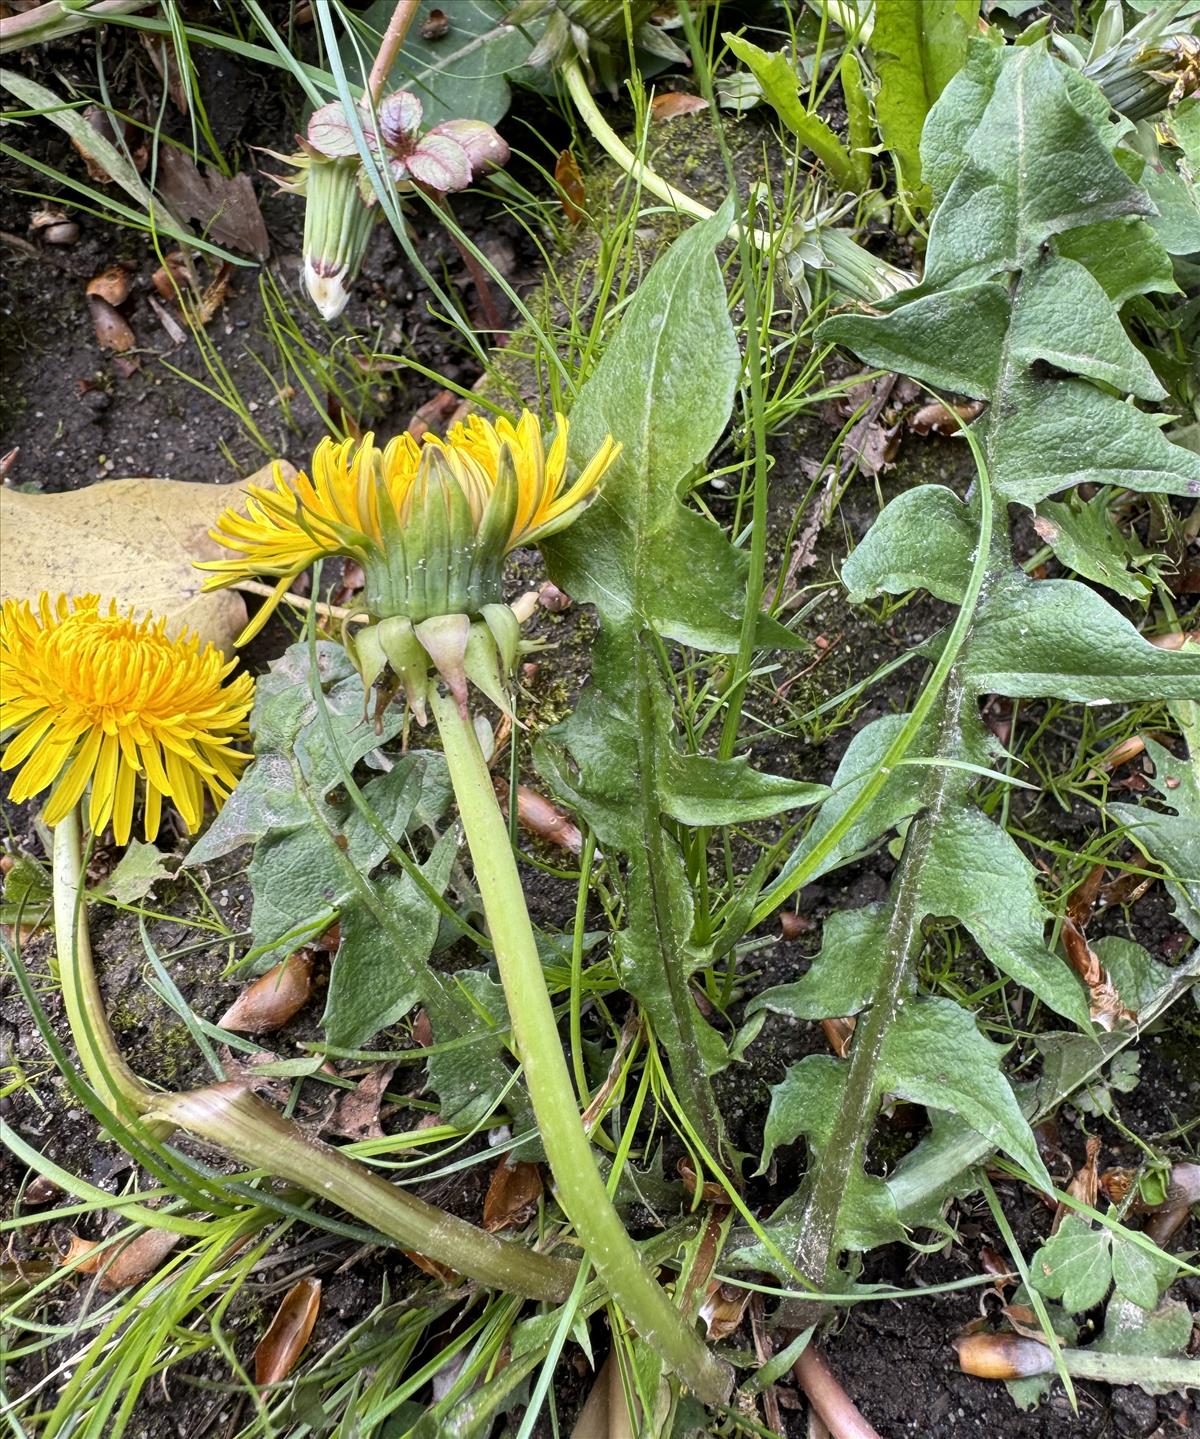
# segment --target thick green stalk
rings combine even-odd
[[[52,861],[55,932],[61,993],[80,1064],[92,1088],[108,1109],[124,1120],[143,1113],[154,1098],[125,1061],[105,1018],[104,1005],[95,973],[82,888],[82,826],[78,806],[55,826]]]
[[[504,1241],[405,1192],[334,1147],[312,1138],[256,1096],[243,1084],[230,1082],[187,1093],[160,1096],[150,1113],[216,1145],[246,1163],[303,1188],[337,1204],[404,1246],[485,1284],[528,1298],[561,1303],[570,1292],[578,1270],[574,1263]]]
[[[575,1264],[509,1244],[404,1192],[331,1146],[319,1143],[238,1084],[224,1084],[184,1094],[158,1093],[147,1088],[127,1064],[108,1023],[93,963],[86,911],[82,898],[82,850],[80,817],[78,807],[56,826],[53,856],[54,905],[61,986],[67,1017],[82,1069],[99,1098],[119,1117],[140,1120],[140,1129],[159,1139],[182,1127],[251,1165],[298,1185],[317,1197],[335,1202],[405,1246],[438,1261],[475,1280],[527,1297],[558,1302],[570,1293],[576,1274]]]
[[[519,1056],[560,1201],[601,1280],[639,1334],[707,1404],[726,1401],[732,1387],[732,1372],[705,1345],[643,1264],[599,1176],[580,1117],[507,830],[474,729],[449,697],[436,693],[431,706],[441,737],[495,950]]]

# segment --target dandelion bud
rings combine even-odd
[[[306,205],[303,250],[305,284],[316,308],[327,323],[337,318],[350,300],[350,288],[360,269],[379,209],[363,197],[358,160],[316,158],[308,165],[305,186]]]

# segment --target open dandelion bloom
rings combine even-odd
[[[163,799],[174,805],[190,832],[201,823],[206,789],[219,807],[250,757],[235,748],[246,733],[254,682],[248,674],[223,684],[233,668],[210,642],[202,647],[196,636],[169,639],[165,619],[137,619],[119,613],[114,601],[105,612],[97,595],[52,601],[44,592],[34,609],[27,601],[5,600],[0,611],[0,733],[14,735],[0,759],[0,769],[21,767],[12,784],[11,798],[18,803],[54,787],[44,814],[51,827],[67,816],[91,784],[88,824],[96,832],[111,821],[118,844],[129,840],[139,779],[145,787],[144,834],[152,840],[159,829]]]
[[[554,440],[546,450],[537,416],[525,411],[517,425],[474,417],[453,427],[444,440],[427,434],[421,444],[405,433],[379,448],[370,434],[359,442],[323,440],[314,454],[311,479],[303,473],[288,481],[277,467],[273,487],[249,486],[245,514],[227,509],[212,536],[240,557],[199,564],[211,573],[205,587],[211,590],[264,574],[279,577],[274,595],[239,638],[241,644],[259,630],[295,577],[321,557],[340,555],[356,559],[365,571],[365,608],[374,620],[401,616],[415,624],[445,614],[479,615],[485,605],[501,602],[503,557],[516,546],[533,543],[568,526],[584,508],[620,448],[608,437],[572,484],[566,479],[567,421],[559,415]]]

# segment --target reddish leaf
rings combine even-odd
[[[471,161],[464,146],[451,136],[430,131],[404,159],[404,163],[413,178],[435,190],[444,193],[465,189],[470,185],[472,177]]]
[[[410,92],[401,90],[393,93],[382,100],[378,107],[379,134],[387,146],[394,146],[408,141],[420,127],[423,112],[423,108],[418,98]],[[308,138],[312,139],[312,125],[310,121]]]
[[[560,202],[569,223],[576,224],[585,217],[586,192],[580,169],[575,159],[569,150],[564,150],[559,155],[555,165],[554,178],[559,190]]]
[[[132,349],[136,343],[134,332],[122,315],[107,301],[98,295],[92,295],[87,298],[95,335],[100,348],[122,354]]]
[[[318,1279],[306,1278],[295,1283],[283,1298],[267,1331],[257,1345],[255,1352],[255,1382],[261,1387],[279,1383],[291,1373],[309,1339],[318,1314],[322,1285]]]
[[[483,1226],[490,1234],[506,1229],[522,1227],[534,1216],[543,1192],[543,1185],[538,1165],[524,1161],[510,1162],[506,1159],[499,1164],[494,1172],[484,1201]]]
[[[331,158],[349,158],[358,154],[355,136],[340,102],[330,102],[314,111],[308,122],[306,136],[308,143],[322,154]],[[360,114],[359,118],[368,141],[373,137],[369,116]]]
[[[650,106],[650,118],[652,122],[661,122],[707,109],[707,102],[700,96],[682,92],[666,92],[655,96]]]
[[[491,125],[479,120],[469,119],[452,119],[434,126],[428,134],[447,137],[459,144],[466,153],[474,178],[507,165],[511,153],[508,145]]]

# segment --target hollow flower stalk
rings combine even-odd
[[[51,790],[44,817],[51,828],[71,813],[89,787],[88,822],[94,832],[111,822],[118,844],[129,841],[138,789],[144,790],[144,835],[149,841],[158,833],[164,800],[177,810],[190,833],[201,823],[206,793],[218,807],[230,792],[249,756],[236,747],[246,734],[254,680],[246,674],[226,683],[236,664],[192,634],[169,638],[165,619],[121,613],[114,601],[105,608],[97,595],[53,600],[44,592],[35,604],[9,599],[0,608],[0,733],[13,735],[0,758],[0,769],[19,768],[10,793],[17,803]]]
[[[278,578],[273,595],[238,640],[245,643],[263,625],[295,577],[319,559],[339,555],[357,560],[365,576],[364,608],[371,623],[345,642],[368,688],[390,670],[420,722],[424,724],[429,666],[437,668],[465,712],[467,678],[506,709],[505,681],[515,662],[519,637],[517,615],[503,601],[503,564],[511,549],[538,541],[570,524],[585,507],[620,448],[608,437],[573,481],[567,476],[567,421],[561,415],[548,448],[536,415],[526,411],[516,424],[473,416],[451,428],[446,437],[401,435],[380,448],[370,434],[358,442],[323,440],[313,456],[312,472],[288,480],[277,466],[273,486],[249,486],[245,513],[227,509],[211,534],[238,557],[202,563],[210,573],[205,588],[216,588],[264,574]]]

